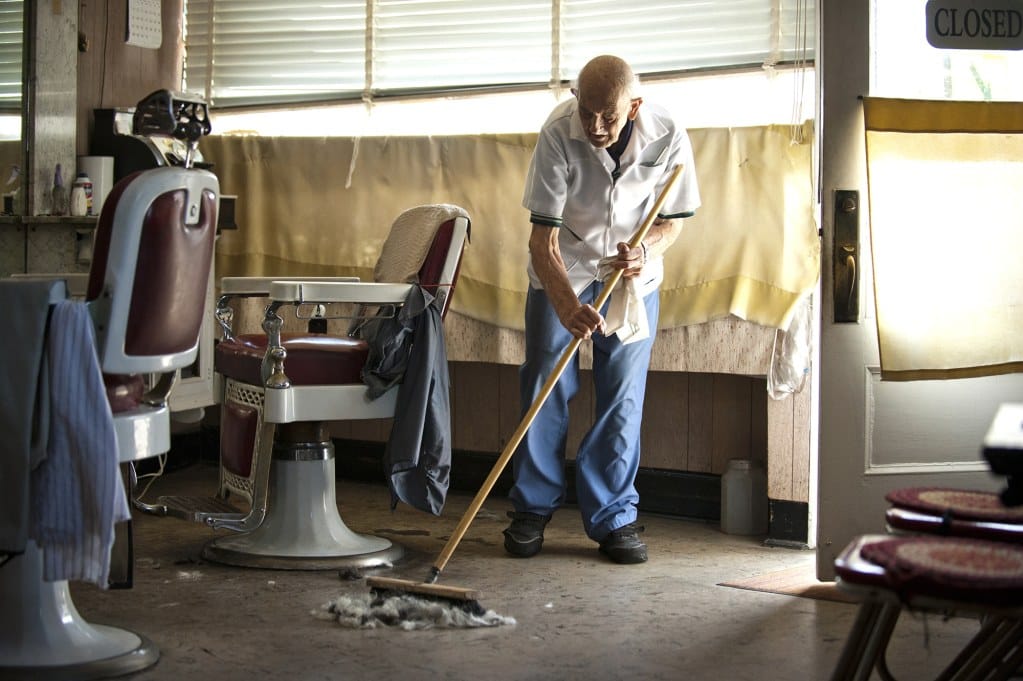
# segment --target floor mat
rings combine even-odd
[[[848,603],[858,603],[859,599],[839,589],[834,582],[822,582],[817,580],[815,574],[815,566],[811,563],[761,575],[719,583],[719,585],[741,589],[798,596],[802,597]]]

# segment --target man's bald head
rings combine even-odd
[[[605,98],[609,101],[617,101],[623,98],[631,99],[635,82],[635,76],[629,64],[622,59],[612,55],[601,55],[590,60],[582,69],[578,78],[578,88],[579,92],[598,97]]]

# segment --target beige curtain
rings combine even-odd
[[[392,220],[405,208],[424,203],[453,203],[466,208],[472,219],[472,240],[463,265],[452,311],[482,324],[521,330],[526,286],[528,213],[520,206],[523,184],[536,134],[509,134],[435,137],[325,138],[271,138],[252,136],[212,136],[203,140],[204,159],[214,164],[225,194],[238,194],[237,231],[225,232],[218,243],[217,275],[356,275],[367,280]],[[679,327],[734,316],[769,327],[785,328],[796,304],[812,290],[819,272],[819,243],[813,217],[810,152],[811,124],[805,124],[801,143],[793,143],[789,126],[691,130],[703,203],[695,218],[687,220],[681,240],[669,253],[662,295],[661,328]]]
[[[1023,249],[1023,104],[1011,103],[926,101],[868,98],[864,104],[870,202],[871,244],[882,380],[946,379],[993,375],[1023,370],[1023,273],[1017,261]]]

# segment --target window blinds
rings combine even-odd
[[[641,74],[792,62],[812,57],[813,0],[519,0],[376,0],[320,2],[273,0],[186,0],[186,89],[201,92],[217,107],[331,99],[352,99],[414,93],[544,84],[572,79],[590,57],[608,52],[622,56]]]
[[[186,90],[204,93],[208,102],[220,105],[301,101],[361,95],[364,84],[366,39],[365,0],[345,0],[330,2],[299,0],[186,0],[186,58],[184,75]]]
[[[0,0],[0,111],[20,113],[23,77],[22,66],[23,4],[22,0]]]

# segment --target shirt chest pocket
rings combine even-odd
[[[652,146],[644,150],[641,156],[635,165],[640,168],[658,168],[663,167],[667,160],[669,153],[669,148],[667,144]]]

